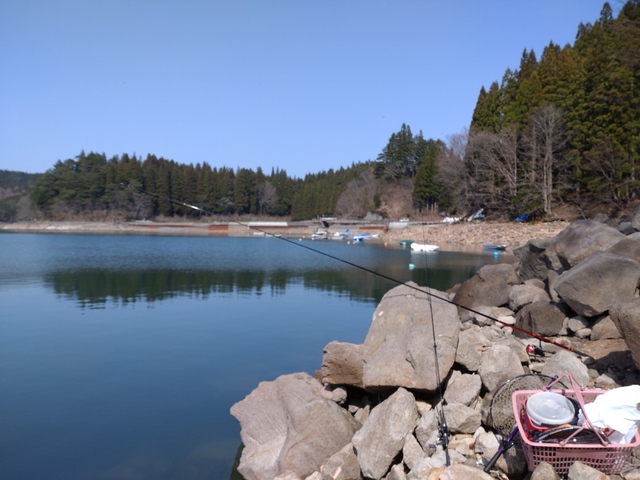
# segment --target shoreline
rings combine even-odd
[[[374,241],[389,244],[396,244],[403,239],[410,239],[417,243],[438,245],[441,250],[480,250],[485,243],[491,243],[508,245],[509,252],[522,246],[532,239],[553,237],[568,226],[571,222],[557,221],[544,223],[490,222],[463,222],[452,224],[408,224],[403,228],[387,228],[382,225],[354,225],[338,222],[327,227],[330,236],[335,232],[344,232],[347,227],[353,233],[362,233],[367,232],[378,236]],[[211,236],[248,237],[268,234],[294,238],[309,238],[319,225],[317,221],[296,223],[278,222],[230,222],[218,223],[172,222],[167,223],[146,221],[126,222],[102,222],[80,221],[76,222],[35,221],[0,224],[0,231],[15,233],[105,234],[122,234],[180,236]]]

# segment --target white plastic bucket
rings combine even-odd
[[[526,412],[529,417],[535,424],[551,426],[560,425],[574,422],[576,418],[576,410],[574,404],[567,398],[562,395],[551,392],[540,392],[529,397],[526,403]]]

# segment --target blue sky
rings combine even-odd
[[[573,43],[579,23],[597,21],[604,0],[149,0],[0,0],[0,169],[39,173],[53,167],[56,161],[75,157],[83,150],[115,155],[134,154],[143,158],[149,153],[189,165],[204,162],[216,167],[282,169],[296,177],[375,159],[403,122],[427,138],[444,140],[468,127],[480,88],[501,79],[507,68],[517,69],[524,49],[534,49],[538,57],[550,40],[561,45]],[[612,0],[615,16],[622,3]]]

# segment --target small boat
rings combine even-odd
[[[316,232],[311,235],[311,239],[316,240],[323,239],[327,239],[328,237],[328,233],[326,230],[322,229],[318,229]]]
[[[506,251],[508,247],[508,244],[485,243],[483,248],[489,250]]]
[[[440,248],[436,245],[426,244],[411,243],[411,250],[415,252],[427,252],[436,251]]]
[[[405,247],[409,246],[414,243],[414,241],[410,239],[402,239],[398,242],[400,246]]]

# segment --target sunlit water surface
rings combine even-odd
[[[374,271],[399,282],[412,281],[444,290],[472,276],[483,264],[514,261],[510,255],[447,253],[416,254],[397,248],[332,241],[285,240],[274,238],[227,238],[21,234],[0,234],[0,477],[8,479],[124,480],[133,479],[229,479],[240,442],[240,427],[228,410],[263,381],[273,380],[280,375],[304,371],[311,374],[321,366],[323,346],[334,340],[362,344],[378,301],[395,283],[365,270]],[[364,269],[356,268],[330,257],[346,260]]]

